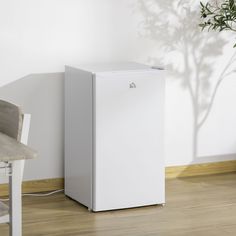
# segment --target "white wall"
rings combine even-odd
[[[213,161],[236,159],[236,111],[234,104],[236,97],[236,81],[233,74],[227,77],[220,75],[235,49],[232,49],[233,39],[229,34],[217,34],[201,33],[197,25],[199,17],[194,9],[194,5],[178,0],[99,0],[12,0],[6,1],[0,0],[0,62],[1,66],[0,89],[0,98],[7,99],[21,105],[25,111],[32,114],[32,123],[29,144],[40,152],[39,159],[27,163],[25,179],[39,179],[59,177],[63,176],[63,73],[65,64],[74,64],[90,62],[125,61],[134,61],[151,64],[163,64],[168,68],[169,74],[167,78],[166,95],[166,130],[165,134],[166,148],[166,166]],[[212,108],[206,120],[199,130],[194,122],[194,118],[198,117],[198,124],[209,108],[215,85],[219,79],[223,78],[215,97]],[[234,63],[231,63],[225,74],[231,71]]]

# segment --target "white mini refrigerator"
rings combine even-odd
[[[78,67],[66,66],[65,77],[65,194],[71,198],[86,206],[93,211],[100,211],[136,207],[165,203],[165,183],[163,130],[164,126],[164,71],[135,63],[118,64]]]

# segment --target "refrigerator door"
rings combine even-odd
[[[114,72],[98,73],[94,79],[95,99],[94,97],[95,132],[94,175],[93,198],[93,210],[98,211],[125,208],[164,203],[164,167],[163,144],[164,92],[164,85],[163,72],[154,70],[148,70],[146,71]]]

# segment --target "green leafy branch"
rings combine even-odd
[[[201,30],[208,29],[208,31],[213,30],[221,32],[221,31],[228,30],[236,32],[236,7],[235,0],[226,0],[220,5],[217,4],[213,5],[208,2],[204,5],[201,1],[200,3],[201,11],[201,17],[204,21],[198,25],[203,29]],[[236,46],[236,42],[234,46],[235,48]]]

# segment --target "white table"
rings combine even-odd
[[[31,149],[25,145],[6,135],[0,132],[0,162],[5,163],[8,169],[9,175],[9,208],[4,204],[0,202],[0,223],[5,223],[10,222],[10,236],[22,236],[22,189],[21,191],[22,180],[21,175],[22,167],[21,163],[23,159],[24,160],[32,159],[36,157],[36,152]]]

